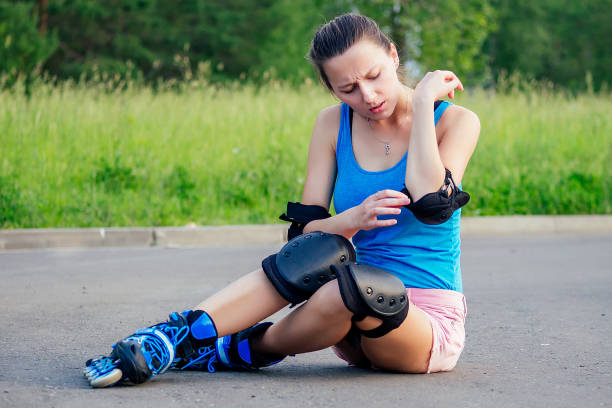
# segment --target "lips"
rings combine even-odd
[[[371,113],[379,113],[383,110],[385,105],[385,100],[378,105],[374,107],[369,109]]]

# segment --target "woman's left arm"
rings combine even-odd
[[[467,109],[454,105],[447,108],[439,123],[437,129],[434,123],[434,116],[433,107],[434,101],[447,95],[453,99],[455,89],[463,90],[463,86],[457,77],[450,71],[435,71],[427,74],[416,87],[413,97],[413,120],[409,145],[405,185],[412,198],[412,202],[416,202],[426,194],[437,191],[443,184],[445,176],[445,168],[451,171],[456,184],[460,183],[469,160],[475,148],[480,132],[480,122],[477,115]]]
[[[438,147],[440,158],[445,168],[451,171],[454,182],[458,185],[461,183],[465,170],[475,148],[480,134],[480,122],[478,116],[470,110],[457,105],[452,105],[447,108],[439,122],[437,128],[441,135]]]

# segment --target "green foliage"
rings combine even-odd
[[[179,0],[170,2],[159,0],[115,0],[100,2],[51,0],[49,7],[49,24],[58,29],[61,47],[46,64],[45,68],[61,77],[79,77],[82,73],[91,78],[97,72],[125,75],[142,72],[145,79],[168,78],[190,79],[203,63],[209,67],[208,76],[215,82],[230,79],[244,79],[259,80],[265,75],[268,80],[271,73],[291,81],[298,81],[312,75],[303,59],[315,27],[322,22],[319,8],[338,11],[317,0],[318,8],[313,8],[313,3],[305,0],[260,0],[254,3],[241,0]]]
[[[15,184],[14,179],[0,174],[0,228],[8,228],[17,226],[21,224],[25,210],[22,204],[22,199],[20,189]]]
[[[516,71],[538,80],[547,80],[570,88],[583,90],[590,84],[597,91],[605,84],[612,85],[612,54],[610,54],[612,33],[612,0],[586,0],[582,1],[562,0],[546,0],[534,2],[527,0],[495,0],[493,4],[499,13],[498,31],[491,35],[485,48],[491,59],[491,68],[496,78]],[[591,80],[585,81],[585,76],[588,72]]]
[[[12,85],[18,76],[29,78],[31,74],[38,75],[40,67],[55,50],[57,46],[57,37],[54,33],[50,35],[43,35],[39,34],[37,25],[38,19],[32,2],[0,0],[0,73],[3,77],[1,86]]]
[[[482,47],[489,34],[496,29],[495,13],[490,0],[472,0],[468,1],[450,0],[409,1],[405,0],[380,0],[370,1],[363,0],[354,2],[360,12],[373,18],[398,46],[402,60],[415,61],[420,65],[422,71],[441,69],[453,70],[467,84],[482,82],[486,77],[488,65],[487,56],[482,53]],[[418,79],[423,72],[416,72]]]
[[[119,154],[114,157],[114,162],[108,162],[105,157],[100,158],[98,165],[94,173],[94,179],[97,184],[103,187],[105,191],[112,193],[117,193],[125,189],[133,189],[136,185],[136,178],[131,167],[121,163]]]
[[[194,194],[196,189],[196,184],[188,170],[183,165],[176,165],[166,180],[164,186],[169,196],[174,196],[181,200],[198,200],[198,196]]]
[[[106,85],[63,83],[54,86],[35,81],[29,98],[18,90],[0,90],[0,224],[2,228],[182,225],[192,222],[200,225],[274,223],[289,201],[299,201],[304,183],[310,132],[319,109],[337,103],[321,86],[292,87],[273,82],[267,86],[244,85],[226,89],[193,81],[179,88],[150,87],[129,82],[123,91],[109,89]],[[584,93],[573,96],[538,83],[510,78],[505,92],[474,90],[458,94],[455,102],[477,112],[482,122],[481,137],[462,184],[473,200],[464,208],[464,215],[554,214],[612,214],[612,174],[607,170],[612,159],[611,97],[607,94]]]
[[[247,73],[262,72],[272,72],[275,77],[296,84],[300,84],[309,79],[316,79],[315,70],[310,67],[305,58],[309,51],[311,42],[315,32],[319,27],[334,17],[351,9],[350,1],[341,0],[331,1],[317,0],[277,0],[269,11],[274,22],[265,38],[258,45],[259,63]]]
[[[490,33],[497,28],[495,13],[490,0],[450,1],[443,0],[436,0],[434,8],[429,1],[429,6],[424,8],[422,20],[422,39],[420,63],[429,70],[436,69],[449,69],[461,76],[463,82],[467,84],[482,83],[487,80],[488,66],[488,56],[482,52],[483,45]]]
[[[114,86],[121,86],[132,77],[154,85],[159,81],[200,79],[208,82],[228,84],[235,81],[263,84],[279,79],[297,86],[315,78],[314,70],[304,61],[314,32],[321,24],[344,12],[357,11],[374,18],[397,44],[403,61],[409,62],[409,75],[413,81],[420,79],[426,70],[447,69],[455,71],[466,84],[489,85],[514,72],[541,81],[545,80],[572,89],[603,89],[612,82],[611,38],[612,0],[544,0],[536,2],[525,0],[333,0],[170,0],[48,0],[47,10],[38,10],[45,1],[0,0],[0,87],[11,86],[17,76],[36,76],[41,70],[58,79],[104,80],[116,77]],[[39,21],[47,21],[48,32],[40,34]]]

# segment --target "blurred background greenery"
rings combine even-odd
[[[124,75],[130,72],[142,74],[146,81],[188,78],[205,62],[213,80],[255,80],[270,76],[294,83],[301,83],[307,78],[314,79],[313,72],[304,61],[312,35],[318,26],[339,14],[349,11],[359,12],[375,19],[397,44],[403,59],[418,78],[428,70],[442,68],[456,71],[467,84],[492,86],[500,76],[518,72],[531,79],[546,80],[567,88],[580,89],[585,87],[585,75],[589,72],[596,91],[612,80],[612,0],[281,0],[4,0],[0,0],[0,73],[4,74],[4,81],[13,81],[19,74],[26,77],[44,72],[61,79],[94,76],[97,72]]]
[[[550,214],[612,214],[612,153],[611,42],[612,0],[558,1],[496,0],[373,0],[369,1],[239,0],[42,0],[22,1],[0,0],[0,228],[120,226],[262,223],[276,222],[287,201],[298,201],[304,181],[309,135],[318,110],[338,102],[317,83],[316,76],[304,57],[317,26],[348,10],[373,17],[397,44],[412,83],[431,69],[452,69],[468,87],[455,101],[479,114],[482,125],[481,139],[462,184],[473,200],[464,210],[465,215]]]

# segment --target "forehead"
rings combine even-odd
[[[371,69],[385,62],[390,57],[386,50],[371,41],[359,41],[348,48],[345,52],[326,61],[323,65],[326,74],[332,85],[340,85],[351,82],[366,75]]]

